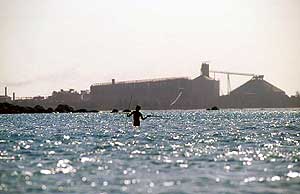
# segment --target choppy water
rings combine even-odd
[[[100,113],[80,114],[34,114],[0,115],[0,193],[174,193],[300,193],[300,112],[296,110],[226,110],[224,111],[156,111],[143,113],[159,116],[142,121],[142,128],[133,128],[130,123],[130,119],[121,114]]]

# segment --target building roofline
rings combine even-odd
[[[271,92],[281,93],[286,94],[284,93],[286,92],[281,89],[275,86],[267,81],[263,79],[254,78],[253,80],[253,78],[251,79],[245,83],[238,87],[229,93],[242,93],[240,92],[244,90],[248,88],[247,87],[254,82],[258,82],[257,81],[266,85],[263,86],[267,87],[273,91]]]
[[[135,80],[123,81],[115,82],[115,84],[127,84],[144,83],[157,82],[166,81],[170,81],[182,79],[186,80],[190,80],[190,78],[186,77],[168,77],[170,78],[165,78],[149,79]],[[95,83],[91,85],[93,86],[100,86],[109,85],[113,85],[112,82],[105,82],[101,83]]]

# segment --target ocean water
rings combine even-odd
[[[74,114],[32,114],[0,115],[0,193],[85,193],[97,194],[104,193],[175,193],[179,194],[188,193],[300,193],[300,110],[271,109],[267,110],[177,111],[141,111],[145,114],[150,114],[155,116],[142,121],[140,128],[132,127],[130,118],[123,114],[100,113]]]

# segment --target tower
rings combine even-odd
[[[203,64],[202,62],[201,70],[201,74],[202,76],[206,76],[209,77],[209,64],[205,62]]]

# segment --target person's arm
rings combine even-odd
[[[148,116],[148,115],[145,117],[142,116],[144,115],[140,114],[142,120],[145,120]]]

